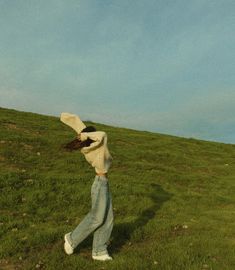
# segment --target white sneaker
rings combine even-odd
[[[92,258],[95,260],[105,261],[108,260],[112,260],[113,258],[107,254],[103,254],[105,255],[97,255],[99,256],[92,255]]]
[[[71,232],[70,232],[64,235],[64,242],[65,240],[64,247],[65,253],[69,255],[73,254],[74,250],[72,246],[69,244],[68,239],[67,240],[68,234],[69,236]]]

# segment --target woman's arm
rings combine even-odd
[[[82,132],[79,137],[81,141],[86,141],[84,140],[90,139],[94,141],[94,142],[91,143],[90,146],[86,147],[83,147],[82,150],[84,152],[90,152],[91,150],[95,150],[97,148],[101,145],[102,145],[104,137],[106,136],[106,133],[102,131],[96,131],[94,132]]]

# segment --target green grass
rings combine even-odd
[[[112,192],[115,222],[110,242],[109,250],[114,259],[110,262],[100,262],[92,261],[91,254],[92,234],[76,250],[75,255],[67,256],[63,250],[63,235],[69,231],[74,229],[90,209],[90,188],[94,178],[94,171],[88,164],[80,152],[69,153],[62,150],[61,145],[73,139],[75,134],[71,129],[60,122],[60,118],[0,108],[0,234],[1,238],[0,253],[0,269],[100,269],[133,270],[137,269],[188,270],[210,269],[217,270],[235,270],[235,145],[182,138],[154,133],[114,127],[93,123],[99,129],[107,132],[110,151],[114,159],[109,174],[109,181]]]

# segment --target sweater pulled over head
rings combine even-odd
[[[81,141],[84,141],[88,139],[88,138],[94,141],[88,147],[84,147],[81,149],[81,153],[83,153],[87,162],[92,165],[91,166],[95,168],[96,173],[107,173],[111,165],[111,163],[113,159],[109,151],[107,143],[107,135],[104,131],[84,132],[80,132],[86,127],[85,125],[77,115],[63,112],[65,113],[61,113],[60,120],[67,125],[74,129],[80,136]]]

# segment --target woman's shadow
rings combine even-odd
[[[151,192],[147,196],[152,199],[153,204],[152,206],[143,210],[139,217],[134,220],[130,222],[125,222],[116,224],[114,220],[114,225],[111,236],[111,245],[108,246],[108,250],[110,251],[110,254],[119,252],[124,245],[130,242],[132,235],[138,230],[142,229],[150,220],[154,218],[157,212],[167,200],[168,200],[174,195],[167,192],[162,189],[162,188],[159,184],[151,183],[143,184],[143,190],[146,185],[151,185]],[[76,253],[81,253],[87,258],[91,255],[86,249],[92,245],[93,234],[90,234],[86,240],[79,244],[76,249]],[[132,184],[140,185],[140,183],[136,183],[132,182]],[[115,212],[114,217],[115,219]],[[128,199],[127,202],[128,204]]]
[[[126,244],[128,243],[130,244],[131,237],[137,230],[141,230],[150,220],[154,218],[157,212],[167,200],[168,200],[174,195],[163,190],[161,186],[159,184],[151,183],[152,184],[147,184],[145,185],[150,185],[152,188],[151,192],[148,195],[151,199],[153,203],[154,204],[150,207],[144,210],[143,211],[140,216],[133,221],[116,224],[114,224],[111,241],[112,243],[109,249],[111,253],[115,253],[119,252],[122,247]]]

